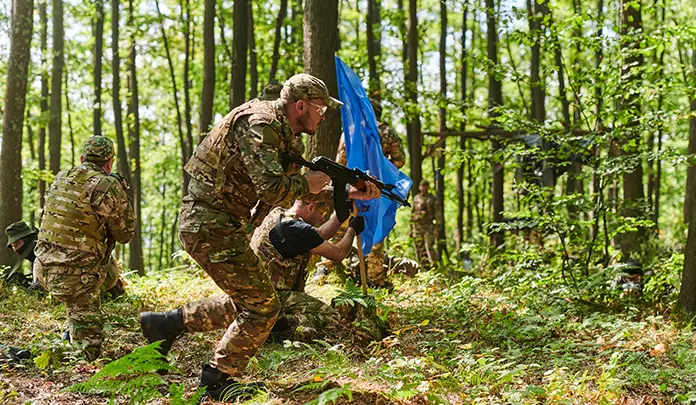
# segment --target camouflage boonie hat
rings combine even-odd
[[[327,87],[323,81],[309,74],[298,74],[293,76],[285,82],[283,87],[288,89],[290,99],[295,101],[302,100],[322,99],[329,108],[339,108],[344,105],[342,102],[330,96]]]
[[[82,154],[86,160],[93,161],[105,161],[111,159],[114,155],[114,148],[113,141],[104,136],[96,135],[94,136],[90,136],[84,145]]]
[[[275,81],[268,84],[263,88],[261,97],[259,97],[260,100],[264,100],[271,101],[280,98],[280,94],[283,87],[282,85]]]
[[[31,235],[38,233],[36,229],[28,225],[22,221],[17,222],[13,223],[6,228],[5,232],[8,238],[7,247],[10,248],[12,244],[19,240]]]

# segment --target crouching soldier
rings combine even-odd
[[[102,325],[100,302],[101,289],[110,289],[117,283],[119,268],[110,255],[115,242],[128,243],[134,235],[135,221],[133,210],[121,181],[110,175],[114,160],[113,142],[104,136],[92,136],[85,143],[80,165],[59,173],[45,194],[45,205],[35,253],[34,273],[47,291],[66,306],[71,342],[85,344],[85,355],[90,362],[101,355]]]
[[[8,239],[7,243],[7,247],[12,249],[19,257],[16,263],[8,270],[4,274],[2,279],[25,287],[29,287],[32,279],[31,275],[27,276],[22,270],[22,265],[25,259],[33,265],[35,259],[34,250],[37,240],[38,230],[22,221],[18,221],[8,226],[5,231],[6,235]]]

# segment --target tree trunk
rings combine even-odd
[[[338,0],[307,0],[305,4],[304,17],[304,64],[305,72],[319,78],[324,81],[330,93],[336,98],[338,92],[334,56],[337,50],[338,38]],[[310,135],[308,139],[307,157],[322,156],[335,156],[342,132],[340,117],[340,111],[336,109],[328,109],[325,120],[319,127],[315,135]]]
[[[47,41],[48,33],[47,0],[42,0],[38,5],[41,31],[40,32],[41,64],[41,96],[40,100],[41,118],[41,122],[38,133],[38,141],[37,150],[39,171],[43,172],[46,168],[46,126],[45,121],[49,114],[49,106],[48,102],[49,96],[49,92],[47,66]],[[45,203],[44,196],[46,188],[46,182],[39,177],[38,181],[39,221]]]
[[[249,29],[248,35],[249,39],[249,58],[250,80],[250,98],[253,99],[258,97],[258,69],[257,52],[254,31],[254,20],[252,4],[250,0],[248,7]]]
[[[60,170],[61,160],[61,135],[62,123],[61,118],[62,110],[61,106],[62,94],[62,78],[64,63],[64,52],[63,5],[62,0],[53,0],[53,14],[52,18],[53,26],[52,49],[53,58],[52,73],[49,132],[50,169],[53,174],[57,174]]]
[[[269,75],[269,83],[274,81],[278,70],[278,66],[280,58],[280,45],[282,33],[283,24],[287,14],[288,5],[288,0],[281,0],[280,7],[276,21],[275,30],[275,34],[272,58],[271,63],[271,67]]]
[[[160,20],[160,28],[171,79],[172,83],[172,92],[174,100],[177,120],[177,125],[181,155],[182,181],[182,196],[186,195],[188,190],[188,186],[190,179],[190,175],[183,169],[189,158],[186,143],[184,136],[182,119],[177,86],[175,71],[169,47],[169,43],[164,26],[164,17],[159,6],[159,2],[155,0],[156,7]]]
[[[621,1],[621,28],[623,53],[628,55],[622,66],[621,77],[626,79],[628,86],[624,85],[627,91],[631,86],[639,86],[642,79],[640,70],[643,64],[643,58],[640,48],[640,40],[628,37],[634,35],[642,35],[641,1]],[[642,161],[638,160],[635,170],[623,174],[624,216],[638,218],[643,215],[642,205],[644,198]],[[628,92],[621,104],[621,108],[634,118],[626,126],[626,139],[635,145],[629,147],[627,142],[623,144],[622,153],[627,156],[635,155],[639,151],[638,147],[641,136],[640,132],[635,128],[638,124],[637,118],[641,108],[641,98],[638,92]],[[621,237],[621,248],[625,256],[630,257],[631,253],[639,249],[644,235],[644,228],[626,233]]]
[[[233,64],[234,58],[228,42],[226,39],[226,32],[225,27],[226,27],[223,10],[218,6],[219,13],[217,13],[218,20],[220,31],[220,41],[222,45],[228,60],[228,62],[223,64],[224,68],[228,69],[228,73],[225,77],[230,81],[228,86],[231,90],[233,84],[233,80],[232,69],[230,68]],[[229,105],[230,111],[232,108],[231,92],[228,92]]]
[[[486,0],[487,24],[487,56],[489,60],[490,66],[488,73],[489,85],[489,94],[488,99],[489,115],[491,119],[491,126],[495,126],[498,114],[494,109],[503,104],[502,95],[502,85],[500,81],[493,72],[493,68],[498,64],[498,45],[497,22],[495,14],[495,4],[494,0]],[[504,165],[500,158],[494,156],[492,166],[492,184],[491,188],[492,194],[491,204],[492,210],[492,220],[497,223],[503,221],[504,199]],[[498,247],[504,243],[504,235],[500,232],[491,233],[491,246]],[[500,141],[496,138],[492,138],[491,143],[491,148],[494,155],[500,151],[501,147]]]
[[[132,177],[131,188],[133,199],[133,207],[136,220],[135,225],[135,234],[130,244],[129,267],[132,270],[137,270],[140,276],[145,276],[145,271],[143,257],[142,237],[141,182],[140,139],[139,96],[138,92],[136,56],[136,25],[134,22],[133,0],[129,0],[129,13],[128,24],[131,30],[130,38],[128,86],[130,95],[128,105],[128,125],[130,144],[130,156],[134,163],[134,168]]]
[[[192,33],[191,22],[191,13],[190,0],[186,0],[184,5],[181,9],[181,18],[184,29],[185,50],[184,53],[184,66],[183,70],[184,82],[184,112],[186,131],[186,152],[187,160],[192,156],[194,143],[193,138],[192,115],[190,92],[191,87],[190,72],[190,61],[194,52],[191,49],[194,36]]]
[[[233,68],[233,80],[231,90],[232,107],[236,107],[242,104],[246,101],[246,75],[247,59],[249,24],[248,7],[248,0],[235,0],[233,11],[233,51],[234,55]]]
[[[684,266],[682,275],[681,286],[676,306],[677,310],[685,319],[690,320],[696,312],[696,255],[690,254],[684,255]],[[689,226],[688,235],[685,248],[685,252],[693,252],[696,248],[696,221],[690,221]],[[696,176],[691,175],[687,181],[691,183],[689,188],[693,189],[696,188]],[[694,209],[696,205],[691,205],[692,211],[689,215],[692,219],[694,216]],[[692,147],[692,141],[690,138],[689,146]]]
[[[66,70],[63,75],[64,83],[65,103],[69,137],[70,143],[71,157],[70,166],[76,165],[76,159],[75,152],[76,150],[74,136],[74,132],[72,122],[72,117],[69,98],[68,73]]]
[[[93,134],[96,135],[102,134],[101,122],[102,108],[101,104],[102,86],[102,64],[103,46],[104,24],[104,11],[103,0],[95,0],[95,15],[93,23],[94,46],[93,47],[93,62],[94,68],[93,72],[94,82],[93,126]]]
[[[408,66],[406,86],[406,90],[407,99],[411,107],[414,111],[407,111],[407,124],[410,129],[410,135],[411,140],[409,148],[411,168],[410,166],[412,181],[417,185],[422,181],[422,141],[420,115],[417,113],[418,109],[418,53],[419,47],[418,24],[417,14],[418,8],[417,0],[409,0],[409,6],[408,29]],[[414,197],[418,190],[418,187],[413,187],[412,192]]]
[[[692,90],[689,95],[690,99],[690,110],[693,115],[689,119],[689,141],[688,145],[689,165],[687,169],[687,177],[685,198],[684,207],[684,222],[691,224],[693,212],[696,207],[696,91]],[[696,48],[692,52],[692,65],[696,73]],[[687,88],[693,89],[694,82],[685,84]],[[696,234],[696,227],[694,231]]]
[[[371,95],[378,95],[381,87],[379,74],[381,70],[380,62],[381,56],[381,31],[380,4],[381,0],[368,0],[366,23],[367,34],[367,50],[369,70],[369,89]]]
[[[535,1],[527,0],[527,5],[529,17],[529,28],[533,41],[531,49],[531,63],[530,76],[531,98],[531,119],[543,124],[546,116],[544,84],[540,76],[541,62],[541,51],[542,24],[543,14],[540,9],[541,6]]]
[[[14,2],[13,16],[11,26],[11,38],[10,55],[7,68],[7,80],[3,118],[2,142],[0,152],[0,196],[0,228],[4,229],[12,223],[22,219],[22,181],[21,174],[22,162],[21,157],[23,125],[24,120],[30,56],[31,41],[33,30],[33,0],[26,0]],[[11,266],[16,260],[15,253],[10,249],[0,249],[0,265]],[[2,246],[6,245],[5,239]]]
[[[447,98],[447,71],[446,67],[447,47],[447,10],[446,1],[440,1],[440,15],[441,23],[439,51],[440,75],[440,107],[438,117],[438,127],[440,132],[447,131],[447,111],[445,105]],[[445,236],[445,182],[443,172],[445,167],[446,137],[441,137],[442,149],[437,158],[437,168],[435,182],[437,199],[440,215],[436,219],[438,231],[438,258],[442,259],[449,256]]]
[[[470,204],[470,190],[464,188],[465,165],[471,160],[467,157],[466,162],[461,162],[457,169],[456,177],[458,202],[457,207],[457,230],[455,234],[456,238],[456,249],[458,253],[460,252],[465,238],[465,234],[469,234],[470,230],[468,226],[465,233],[464,222],[465,196],[467,194],[466,202]],[[462,18],[462,32],[460,64],[461,68],[461,90],[460,97],[462,105],[462,116],[466,117],[467,88],[468,72],[468,56],[466,44],[468,9],[468,0],[465,0]],[[466,145],[466,139],[460,136],[459,141],[460,152],[464,154],[467,150]],[[466,131],[466,118],[460,123],[460,131]],[[469,179],[470,186],[471,179]]]
[[[205,8],[203,34],[204,38],[204,75],[202,92],[200,110],[200,116],[198,130],[200,137],[204,136],[208,131],[212,122],[215,84],[215,12],[216,0],[205,0]]]
[[[402,44],[402,61],[404,76],[404,86],[403,93],[404,95],[408,94],[408,82],[409,78],[408,71],[408,34],[406,22],[407,18],[407,14],[404,8],[403,0],[397,0],[397,7],[399,19],[399,27],[398,27]],[[410,156],[413,149],[412,140],[412,126],[406,123],[407,142],[407,146]],[[415,185],[413,189],[417,188],[418,184],[414,182]],[[405,109],[403,113],[407,113]]]
[[[119,48],[120,0],[112,0],[112,86],[113,108],[115,132],[116,132],[118,169],[119,173],[124,177],[129,184],[131,183],[130,166],[123,132],[122,121],[122,109],[120,97],[120,61]]]

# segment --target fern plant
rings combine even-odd
[[[346,306],[355,307],[356,304],[360,305],[371,311],[375,311],[380,305],[372,295],[363,295],[361,288],[355,284],[350,280],[346,280],[346,289],[333,299],[332,302],[335,307]]]
[[[175,367],[171,366],[157,350],[161,342],[156,342],[146,346],[138,348],[131,353],[106,365],[86,382],[73,385],[69,389],[74,392],[108,394],[113,401],[114,395],[122,395],[128,398],[130,404],[141,404],[162,396],[158,388],[166,383],[158,372],[162,370],[169,371],[177,371]],[[169,391],[172,404],[186,405],[198,403],[203,394],[201,389],[191,398],[184,399],[186,388],[182,385],[172,384]]]

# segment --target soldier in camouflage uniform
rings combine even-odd
[[[379,133],[383,153],[397,169],[403,167],[405,163],[405,151],[401,140],[395,131],[389,125],[382,121],[382,104],[375,98],[370,99],[377,120]],[[383,287],[389,285],[387,277],[387,270],[384,265],[385,261],[384,246],[384,242],[373,245],[370,253],[367,257],[367,272],[370,282]],[[347,159],[345,141],[343,137],[341,137],[336,159],[337,162],[343,165],[347,165]]]
[[[272,283],[250,247],[250,232],[257,223],[251,216],[261,220],[273,206],[288,206],[296,199],[307,201],[317,196],[331,180],[325,174],[310,171],[303,175],[299,175],[299,165],[284,163],[283,156],[290,152],[303,153],[300,133],[314,134],[328,108],[339,108],[343,103],[329,96],[328,90],[321,80],[306,74],[292,76],[284,85],[280,98],[272,101],[252,100],[234,109],[213,128],[194,152],[185,169],[192,177],[180,213],[179,238],[184,248],[226,294],[191,303],[173,311],[141,313],[140,324],[148,341],[164,340],[162,353],[167,352],[178,335],[184,331],[195,332],[209,331],[224,325],[228,330],[218,344],[210,365],[204,365],[200,383],[210,398],[219,399],[224,392],[235,389],[234,397],[247,395],[253,386],[236,382],[243,373],[250,358],[254,356],[269,335],[280,310],[280,303]],[[379,197],[379,189],[369,182],[366,192],[352,188],[349,193],[353,198],[368,199]]]
[[[34,273],[47,291],[66,306],[71,342],[86,343],[85,354],[90,361],[96,359],[101,354],[102,326],[100,303],[100,292],[102,288],[109,289],[115,284],[119,270],[111,255],[115,242],[126,243],[133,238],[135,227],[135,220],[132,206],[120,181],[109,175],[114,161],[114,150],[112,141],[102,136],[92,136],[85,143],[81,160],[81,165],[59,173],[45,194],[45,205],[35,253]],[[110,285],[106,285],[108,277]]]
[[[262,94],[259,98],[259,100],[269,101],[273,101],[278,99],[283,86],[278,83],[278,82],[274,80],[266,85],[262,90]]]
[[[336,261],[342,260],[350,250],[355,236],[365,227],[361,216],[359,220],[351,220],[348,230],[343,238],[335,246],[327,241],[336,234],[340,224],[334,213],[328,221],[324,221],[324,211],[330,206],[326,202],[311,203],[297,200],[288,211],[279,207],[273,210],[256,230],[252,238],[251,246],[270,278],[278,294],[281,304],[281,313],[274,329],[282,338],[308,342],[314,339],[337,335],[346,330],[337,311],[316,298],[304,292],[308,268],[320,257]],[[279,226],[283,239],[278,233]]]
[[[438,204],[435,196],[429,193],[429,182],[423,179],[419,186],[420,193],[414,198],[411,218],[412,228],[412,237],[414,241],[417,259],[422,266],[427,259],[431,266],[437,261],[437,253],[434,248],[437,230],[434,223],[438,214]]]
[[[22,263],[26,260],[33,264],[35,259],[34,250],[38,235],[38,230],[22,221],[18,221],[8,226],[5,231],[8,241],[6,246],[19,255],[18,261],[2,276],[5,280],[13,282],[26,287],[30,287],[30,278],[22,272]]]

